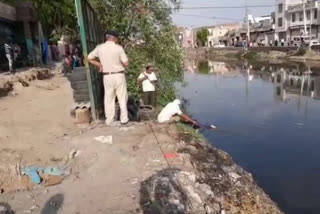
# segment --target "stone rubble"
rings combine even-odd
[[[182,214],[232,214],[236,213],[243,214],[281,214],[283,213],[273,201],[255,183],[252,175],[244,170],[239,166],[235,164],[231,157],[227,153],[215,148],[211,148],[207,142],[199,142],[190,139],[188,144],[188,140],[182,141],[176,145],[176,150],[185,163],[189,162],[192,164],[186,164],[185,167],[173,168],[168,168],[160,171],[142,182],[140,189],[140,204],[145,214],[165,213]]]

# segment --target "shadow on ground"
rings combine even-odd
[[[176,175],[181,171],[178,169],[165,169],[160,171],[146,180],[141,183],[140,190],[140,206],[144,214],[164,214],[168,213],[173,214],[184,214],[189,212],[188,204],[188,200],[187,196],[183,191],[180,184],[176,178]]]
[[[10,205],[8,203],[0,202],[0,214],[15,214],[15,213],[12,209]]]
[[[42,210],[41,209],[41,214],[58,214],[59,209],[62,207],[64,200],[64,196],[61,194],[57,194],[53,196],[46,202],[46,203]]]

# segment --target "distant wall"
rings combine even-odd
[[[9,5],[2,2],[0,2],[0,18],[5,19],[12,21],[16,21],[16,9],[13,7]]]

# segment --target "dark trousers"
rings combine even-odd
[[[151,91],[149,92],[144,92],[143,99],[144,105],[150,105],[154,107],[156,107],[156,93],[155,91]]]

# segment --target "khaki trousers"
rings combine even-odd
[[[115,97],[117,96],[120,108],[121,113],[120,116],[121,123],[126,123],[129,121],[128,116],[127,104],[128,98],[126,79],[124,74],[114,74],[112,75],[104,75],[104,81],[105,97],[104,104],[105,106],[106,124],[109,125],[114,121],[115,113]]]
[[[143,97],[143,101],[144,105],[150,105],[154,107],[156,107],[156,92],[154,91],[150,91],[148,92],[144,92]]]

